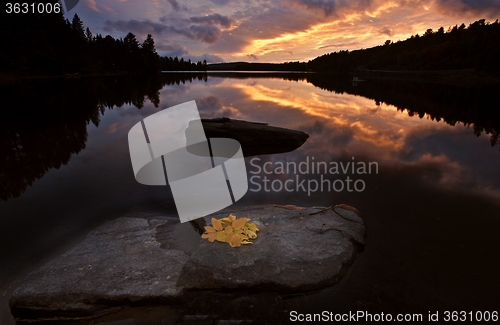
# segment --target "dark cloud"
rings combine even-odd
[[[299,0],[298,2],[303,5],[304,5],[309,9],[319,9],[324,11],[327,16],[331,15],[335,10],[337,6],[335,0]]]
[[[206,43],[210,44],[216,42],[219,38],[221,34],[221,33],[220,29],[216,26],[212,26],[208,25],[209,26],[199,25],[192,25],[189,29],[193,36],[189,38],[200,40]]]
[[[256,61],[258,60],[258,57],[254,54],[248,54],[247,57],[249,59]]]
[[[358,11],[362,11],[367,9],[372,4],[373,0],[353,0],[349,1],[335,0],[297,0],[298,3],[305,6],[309,9],[316,10],[323,10],[326,16],[335,15],[340,11],[349,10]]]
[[[463,16],[464,14],[471,13],[475,15],[484,15],[485,18],[492,19],[496,19],[500,14],[500,1],[496,0],[437,0],[437,4],[442,10],[444,14],[455,16]]]
[[[180,7],[177,1],[175,0],[167,0],[171,5],[174,10],[178,11],[180,8]]]
[[[388,36],[392,36],[394,33],[394,31],[392,29],[385,27],[380,30],[380,34],[384,34]]]
[[[226,5],[232,0],[209,0],[218,5]]]
[[[111,32],[114,30],[120,31],[126,33],[131,32],[135,34],[140,34],[144,35],[149,33],[154,34],[160,34],[166,30],[168,26],[159,23],[155,23],[149,20],[141,21],[136,20],[122,21],[123,20],[114,21],[106,20],[103,30],[107,32]]]
[[[234,34],[238,33],[239,37],[243,37],[251,39],[266,39],[278,37],[287,33],[294,33],[298,31],[302,31],[308,29],[312,25],[317,24],[322,21],[316,14],[304,11],[303,8],[298,7],[293,10],[288,7],[282,7],[278,8],[271,8],[258,14],[252,13],[242,13],[238,15],[234,15],[235,17],[242,16],[246,14],[252,15],[252,19],[246,19],[234,30],[231,32]]]
[[[172,45],[168,44],[157,43],[155,46],[158,52],[161,56],[172,57],[182,57],[189,54],[189,50],[188,50],[184,47],[176,44]]]
[[[227,31],[222,33],[222,36],[219,41],[215,44],[209,46],[209,49],[215,52],[220,53],[230,53],[241,52],[244,48],[250,44],[250,41],[246,39],[244,35],[242,36],[230,35]]]
[[[188,10],[186,6],[180,6],[177,0],[166,0],[171,4],[172,8],[176,11],[186,11]]]
[[[148,20],[142,21],[133,20],[125,21],[119,20],[115,22],[109,20],[105,22],[104,31],[111,32],[114,30],[120,31],[126,33],[131,32],[135,34],[144,35],[149,33],[158,35],[161,34],[166,34],[170,33],[182,35],[190,39],[197,40],[210,44],[215,42],[219,39],[221,32],[217,26],[205,25],[192,25],[188,28],[184,27],[178,27],[170,26],[159,23],[155,23]]]
[[[218,24],[226,28],[230,27],[233,21],[230,17],[221,15],[217,13],[214,14],[200,17],[192,17],[190,18],[192,22],[200,24],[204,24],[213,25]]]
[[[217,55],[215,55],[206,53],[199,56],[193,55],[189,55],[185,58],[190,59],[195,62],[202,61],[206,60],[208,64],[209,63],[224,63],[225,61],[223,58]]]

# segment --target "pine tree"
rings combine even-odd
[[[130,52],[136,52],[138,49],[139,51],[139,43],[136,38],[136,36],[132,33],[130,31],[124,39],[125,46],[127,47]]]
[[[77,14],[75,14],[73,18],[71,26],[72,26],[73,31],[74,31],[83,38],[85,38],[85,33],[83,25],[83,23]]]
[[[148,34],[147,37],[142,44],[142,46],[141,46],[144,52],[148,54],[157,54],[155,47],[154,40],[151,34]]]
[[[92,42],[93,38],[93,36],[89,28],[87,26],[86,33],[86,38],[89,43]]]

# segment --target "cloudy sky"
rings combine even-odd
[[[386,40],[403,40],[416,33],[423,34],[427,28],[437,29],[442,26],[446,28],[464,22],[468,24],[482,18],[492,22],[500,17],[500,0],[80,0],[79,4],[65,16],[69,19],[76,13],[81,17],[86,27],[90,27],[93,33],[108,34],[116,38],[124,37],[128,32],[133,32],[141,42],[148,33],[153,34],[159,55],[175,56],[211,62],[229,62],[233,61],[266,62],[306,61],[323,54],[346,49],[352,50],[380,45]]]

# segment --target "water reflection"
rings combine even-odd
[[[52,168],[58,168],[68,163],[72,156],[85,148],[88,136],[87,127],[89,123],[99,126],[101,116],[106,109],[131,104],[139,109],[143,107],[146,98],[157,107],[160,101],[158,92],[165,84],[160,78],[143,80],[124,78],[100,78],[102,79],[64,80],[54,80],[42,82],[32,82],[2,87],[2,93],[9,94],[3,98],[2,117],[0,124],[0,150],[2,154],[0,160],[0,181],[2,185],[0,192],[0,201],[19,196],[30,186]]]
[[[37,179],[41,178],[48,170],[67,164],[72,156],[84,149],[87,138],[87,124],[99,125],[100,117],[108,109],[129,104],[141,109],[147,99],[157,107],[160,103],[160,90],[165,86],[190,85],[194,82],[200,81],[217,88],[230,88],[239,95],[238,102],[265,103],[268,109],[275,104],[273,109],[284,107],[297,110],[295,115],[307,114],[307,119],[300,117],[305,122],[298,126],[316,135],[316,140],[325,143],[346,144],[354,137],[367,141],[378,147],[391,146],[395,149],[401,149],[406,143],[400,141],[403,133],[408,132],[409,125],[396,124],[392,121],[381,122],[376,120],[394,118],[394,114],[384,114],[382,104],[391,105],[411,116],[427,117],[438,122],[442,120],[453,126],[460,122],[467,126],[472,126],[475,135],[480,136],[483,132],[489,135],[491,146],[497,144],[500,133],[500,111],[495,108],[500,99],[496,86],[470,87],[395,81],[364,82],[355,87],[343,79],[317,74],[270,74],[260,75],[252,74],[220,73],[213,75],[187,73],[183,74],[166,74],[153,79],[119,78],[100,78],[77,80],[59,80],[41,83],[35,82],[3,87],[4,93],[11,94],[4,99],[0,149],[2,153],[0,164],[2,187],[0,194],[1,200],[19,196]],[[220,96],[208,95],[198,99],[204,117],[239,116],[246,115],[244,107],[224,103]],[[333,93],[314,93],[309,96],[310,87],[301,87],[291,92],[290,87],[276,88],[274,84],[267,86],[272,79],[307,82]],[[162,93],[170,95],[180,95],[179,89],[166,88]],[[335,95],[344,93],[364,96],[364,98],[347,98]],[[252,115],[260,121],[270,122],[258,113]],[[365,98],[373,99],[377,105],[370,105]],[[237,80],[255,80],[246,83]],[[365,124],[368,116],[371,125]],[[313,116],[322,118],[313,120]]]
[[[449,85],[437,83],[426,83],[414,81],[386,80],[359,83],[356,87],[351,87],[342,80],[333,77],[329,78],[319,74],[308,76],[307,81],[318,87],[337,93],[344,93],[359,95],[375,100],[378,107],[382,103],[395,106],[398,110],[405,111],[411,116],[428,117],[432,120],[438,121],[443,120],[448,124],[453,126],[460,122],[467,126],[473,126],[474,134],[478,136],[483,132],[490,135],[491,146],[498,144],[500,132],[500,111],[497,106],[500,101],[500,94],[498,90],[498,85],[494,84],[470,86],[458,85]]]
[[[499,248],[494,230],[498,223],[500,188],[500,154],[490,146],[497,143],[500,125],[499,97],[493,86],[471,87],[396,81],[363,82],[354,87],[350,82],[308,74],[281,75],[231,74],[166,74],[156,78],[145,80],[112,77],[57,81],[9,86],[1,91],[9,95],[4,101],[1,134],[1,203],[4,225],[0,232],[3,282],[13,274],[19,259],[24,258],[26,270],[35,266],[36,257],[60,247],[107,219],[114,218],[133,207],[155,204],[163,205],[153,213],[177,217],[169,187],[148,187],[136,183],[133,176],[127,144],[127,131],[143,118],[165,108],[195,99],[202,118],[227,117],[304,131],[311,136],[297,151],[276,155],[258,156],[260,166],[267,162],[300,162],[312,156],[317,161],[335,162],[362,161],[379,163],[379,174],[362,175],[367,188],[362,192],[317,192],[309,196],[303,192],[249,192],[237,205],[268,203],[329,206],[340,203],[352,204],[364,214],[368,229],[367,246],[340,287],[311,296],[292,299],[284,308],[310,312],[328,310],[336,306],[345,312],[360,307],[374,311],[412,312],[417,308],[435,310],[435,306],[485,309],[494,306],[496,294],[491,285],[498,262],[491,259]],[[6,298],[15,287],[10,281],[9,287],[2,287]],[[268,175],[272,179],[284,180],[294,175]],[[255,171],[249,157],[246,170]],[[317,179],[318,175],[304,175],[306,180]],[[9,311],[4,303],[1,312]],[[480,277],[469,275],[480,272]]]

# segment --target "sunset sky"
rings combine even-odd
[[[263,62],[307,61],[317,56],[340,50],[366,48],[381,44],[388,39],[395,41],[405,39],[416,33],[423,34],[427,28],[437,29],[442,26],[446,29],[462,22],[468,24],[482,18],[492,22],[500,17],[500,0],[282,0],[91,0],[80,0],[79,4],[65,16],[70,19],[76,12],[94,34],[110,35],[116,38],[124,37],[128,32],[133,32],[141,42],[149,32],[154,36],[157,50],[161,56],[176,56],[197,61],[205,59],[209,62],[231,62],[236,61]]]

